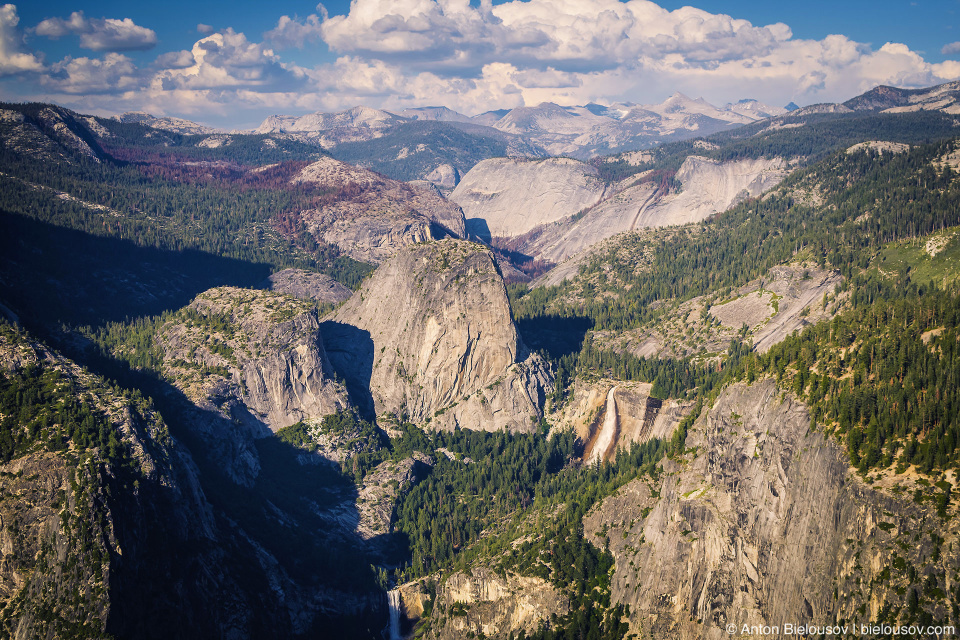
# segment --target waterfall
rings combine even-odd
[[[602,461],[604,455],[611,446],[617,431],[617,419],[615,393],[617,388],[615,385],[608,393],[605,411],[604,421],[600,431],[595,441],[591,457],[591,462],[598,461]]]
[[[400,627],[400,593],[398,589],[387,591],[389,608],[389,635],[390,640],[401,640]]]

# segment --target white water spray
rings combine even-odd
[[[387,592],[389,608],[389,626],[390,640],[401,640],[400,627],[400,591],[395,589]]]
[[[608,393],[606,405],[604,421],[594,445],[590,462],[602,461],[603,456],[610,447],[612,443],[617,430],[617,419],[615,393],[617,388],[615,385]]]

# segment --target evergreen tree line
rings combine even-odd
[[[912,283],[907,276],[891,283],[872,274],[857,277],[850,285],[852,308],[829,321],[816,324],[774,346],[764,355],[752,354],[737,365],[732,377],[751,380],[760,375],[772,375],[810,404],[814,423],[824,424],[846,445],[852,464],[863,471],[888,467],[896,462],[917,465],[925,474],[958,466],[960,442],[960,286]]]

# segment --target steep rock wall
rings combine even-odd
[[[224,472],[236,482],[249,483],[258,474],[259,464],[252,440],[309,417],[320,417],[350,406],[345,388],[334,380],[320,336],[319,322],[309,302],[270,292],[223,287],[204,292],[162,328],[157,340],[162,356],[164,374],[191,404],[187,419],[192,428],[215,452]]]
[[[648,227],[660,227],[698,222],[712,215],[726,210],[748,197],[753,197],[777,185],[788,173],[788,163],[782,159],[749,159],[721,162],[697,156],[689,156],[674,177],[682,184],[679,191],[666,190],[654,183],[629,180],[609,187],[593,202],[577,201],[577,205],[557,205],[544,199],[540,193],[556,170],[542,163],[524,166],[524,173],[509,165],[498,165],[496,171],[479,172],[472,177],[468,173],[463,182],[472,181],[470,191],[450,195],[462,205],[467,217],[504,220],[490,227],[492,236],[521,236],[510,247],[536,258],[559,263],[616,234]],[[516,183],[511,189],[499,185],[507,182],[512,169]]]
[[[351,299],[325,319],[322,329],[326,348],[338,373],[347,381],[353,400],[370,413],[405,413],[409,419],[443,429],[453,428],[531,430],[541,414],[545,389],[553,379],[541,358],[526,351],[511,319],[506,290],[491,253],[479,245],[463,241],[447,240],[408,247],[382,265]]]
[[[431,628],[428,637],[434,640],[456,640],[472,633],[490,638],[503,639],[522,630],[529,632],[535,631],[541,622],[549,619],[553,614],[562,615],[570,609],[568,599],[551,584],[540,578],[524,577],[511,574],[499,575],[487,568],[477,567],[466,573],[456,573],[447,578],[438,590],[433,618],[443,623]]]
[[[584,459],[600,458],[613,461],[619,449],[628,449],[634,443],[642,443],[653,438],[669,439],[677,425],[690,408],[690,403],[654,398],[650,396],[652,385],[648,383],[618,381],[606,379],[591,381],[576,379],[570,397],[564,406],[550,416],[556,430],[564,430],[572,427],[584,443]],[[611,440],[602,452],[597,450],[597,442],[603,426],[611,418],[615,424],[615,431]]]
[[[467,220],[468,230],[482,238],[519,236],[539,226],[565,219],[600,201],[606,189],[605,185],[597,176],[597,170],[590,165],[567,158],[553,158],[542,160],[532,160],[508,158],[496,158],[481,161],[466,174],[451,194],[449,199],[461,206]]]
[[[907,567],[920,568],[920,576],[952,576],[960,565],[956,526],[945,527],[930,509],[873,488],[851,472],[845,453],[821,434],[810,430],[810,415],[803,404],[778,390],[772,381],[734,385],[723,392],[712,407],[693,425],[686,442],[688,453],[681,461],[664,460],[662,481],[636,480],[602,503],[584,521],[588,540],[603,531],[616,560],[611,597],[630,606],[632,630],[644,638],[728,638],[727,625],[734,625],[738,636],[744,625],[772,625],[781,630],[765,637],[790,637],[783,625],[892,622],[906,613],[905,600],[912,587]],[[947,620],[949,596],[942,591],[923,604],[936,620]],[[932,534],[945,538],[938,545]]]

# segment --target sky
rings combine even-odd
[[[393,110],[416,106],[445,106],[468,115],[550,101],[565,105],[661,102],[677,91],[719,105],[750,97],[773,106],[844,101],[879,84],[921,88],[960,79],[960,0],[803,0],[798,2],[695,0],[693,6],[681,0],[343,0],[325,3],[249,0],[168,0],[162,3],[71,0],[0,5],[0,101],[46,101],[102,116],[137,110],[236,129],[256,127],[267,115],[339,111],[359,104]]]

